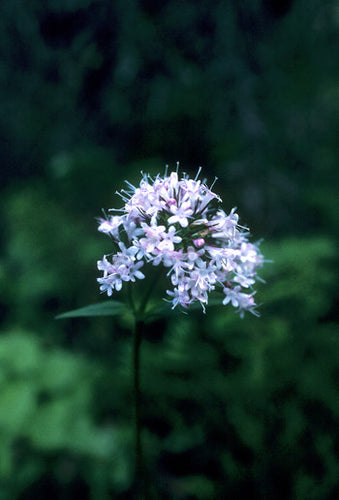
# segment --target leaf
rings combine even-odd
[[[93,304],[77,309],[60,314],[56,316],[56,319],[61,319],[79,317],[104,316],[114,316],[122,314],[128,311],[128,307],[124,303],[116,301],[106,301],[98,304]]]
[[[124,303],[112,300],[96,304],[92,304],[81,308],[70,311],[57,315],[55,319],[62,319],[80,317],[103,316],[116,316],[128,312],[129,310],[128,306]],[[156,306],[151,306],[146,312],[145,319],[147,322],[151,322],[160,316],[165,317],[177,314],[178,313],[188,313],[191,311],[202,309],[200,302],[197,301],[196,303],[192,304],[187,309],[181,308],[179,305],[174,311],[169,304],[158,303]],[[220,305],[220,301],[213,299],[208,303],[207,307],[211,306]]]

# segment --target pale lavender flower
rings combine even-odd
[[[253,287],[257,276],[257,270],[263,263],[263,257],[256,244],[248,242],[248,232],[237,223],[239,218],[234,207],[228,215],[221,208],[221,198],[197,178],[191,179],[184,175],[180,178],[177,171],[163,177],[144,175],[138,188],[127,182],[128,189],[119,193],[124,203],[121,210],[111,209],[117,214],[100,220],[99,230],[111,236],[116,246],[116,251],[109,260],[106,256],[98,263],[98,269],[103,271],[103,276],[98,279],[101,291],[111,295],[114,291],[119,291],[125,282],[145,278],[144,274],[140,270],[146,262],[156,266],[163,266],[168,269],[165,274],[168,278],[169,286],[166,292],[173,309],[178,305],[188,307],[195,302],[199,301],[204,310],[210,293],[221,293],[221,301],[224,305],[231,304],[242,314],[246,310],[256,314]]]
[[[121,218],[117,216],[112,216],[114,217],[110,217],[107,219],[99,219],[100,224],[98,230],[101,232],[108,234],[116,235],[118,229],[122,222]]]
[[[120,243],[121,252],[116,253],[112,258],[112,262],[109,262],[106,256],[104,256],[102,261],[98,261],[98,269],[104,271],[104,277],[96,279],[101,285],[100,290],[106,292],[111,297],[113,290],[119,291],[121,290],[123,281],[131,281],[135,282],[137,278],[142,279],[146,276],[139,270],[143,265],[143,261],[136,262],[135,256],[137,249],[133,246],[127,249],[123,243]]]
[[[187,227],[189,223],[188,219],[192,216],[193,210],[190,199],[182,202],[178,207],[177,204],[171,203],[169,207],[170,211],[173,215],[169,217],[168,222],[170,224],[177,222],[183,227]]]

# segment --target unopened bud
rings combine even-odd
[[[200,248],[205,245],[205,240],[203,238],[200,238],[193,240],[194,245],[198,248]]]

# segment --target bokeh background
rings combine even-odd
[[[0,260],[0,499],[132,499],[133,455],[130,318],[84,318],[55,321],[56,314],[105,299],[98,294],[96,261],[110,251],[109,239],[98,233],[96,219],[103,209],[121,206],[115,191],[123,188],[124,178],[138,184],[141,170],[155,174],[180,163],[182,170],[195,175],[200,164],[209,183],[218,177],[214,190],[221,194],[226,212],[236,205],[243,225],[250,226],[254,241],[262,239],[261,250],[269,260],[260,273],[266,283],[259,286],[257,294],[261,316],[240,318],[228,307],[210,308],[205,316],[200,311],[161,318],[148,326],[143,345],[144,439],[147,464],[154,498],[181,500],[246,499],[334,500],[339,497],[339,397],[338,289],[336,259],[338,241],[339,71],[339,5],[335,0],[213,0],[45,0],[1,0],[0,8],[1,255]]]

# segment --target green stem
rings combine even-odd
[[[160,276],[156,273],[137,308],[132,298],[132,291],[130,290],[129,300],[134,314],[134,330],[133,353],[134,392],[134,405],[135,427],[135,470],[136,500],[145,500],[150,499],[149,484],[146,478],[146,472],[144,462],[141,434],[142,429],[141,422],[141,395],[140,372],[140,349],[144,330],[147,305],[154,288],[155,283]]]
[[[143,453],[141,437],[141,398],[140,375],[140,349],[144,327],[144,321],[137,318],[135,318],[134,338],[133,349],[133,362],[134,384],[134,406],[135,428],[135,467],[136,489],[138,500],[146,499],[145,492],[145,485],[144,468]]]

